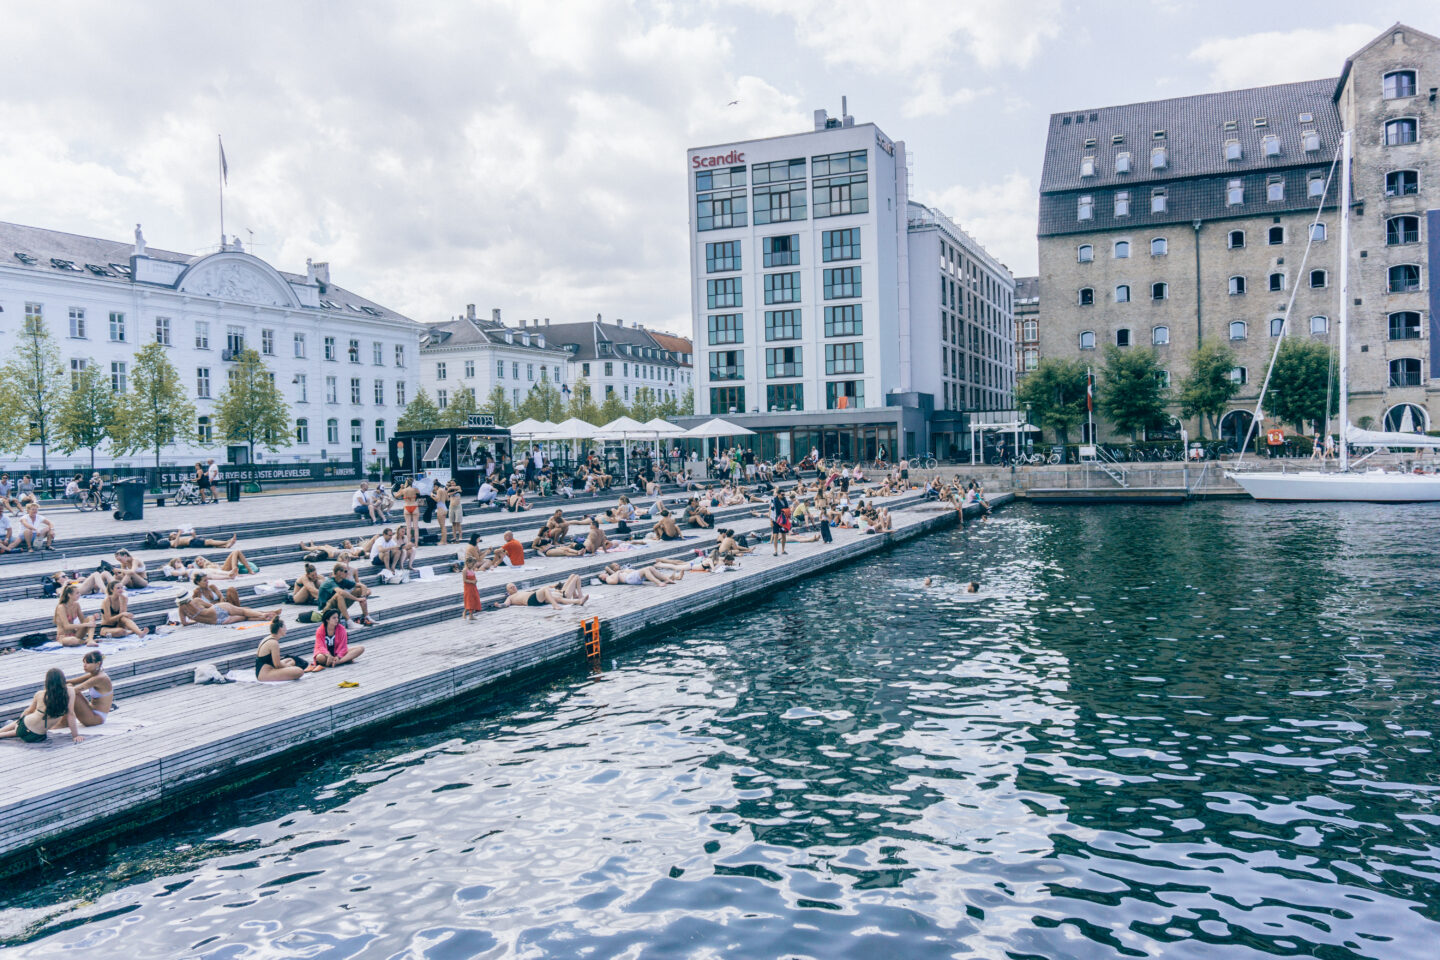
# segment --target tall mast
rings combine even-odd
[[[1339,396],[1338,408],[1339,418],[1339,463],[1342,471],[1348,469],[1348,445],[1346,436],[1348,428],[1348,306],[1349,302],[1348,283],[1351,164],[1350,145],[1350,131],[1346,130],[1342,135],[1341,151],[1339,289],[1340,305],[1338,327],[1339,357],[1338,362]]]

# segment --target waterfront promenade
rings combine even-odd
[[[281,759],[372,728],[409,721],[510,679],[585,661],[581,622],[600,619],[600,666],[607,653],[658,628],[689,622],[818,571],[844,563],[956,520],[954,508],[925,502],[913,492],[877,501],[893,510],[894,532],[869,536],[852,529],[835,530],[835,543],[792,544],[786,557],[771,557],[769,544],[760,544],[732,573],[691,573],[680,583],[666,587],[594,586],[590,579],[610,560],[637,567],[660,556],[689,556],[714,544],[713,532],[686,530],[689,540],[638,545],[616,554],[535,561],[479,575],[487,610],[476,623],[460,621],[460,575],[448,572],[455,546],[422,548],[416,566],[435,568],[435,577],[392,586],[376,584],[371,609],[380,625],[353,630],[351,640],[368,648],[358,663],[286,684],[195,685],[191,679],[198,664],[251,673],[255,649],[269,627],[263,622],[181,628],[106,658],[119,706],[105,726],[83,729],[87,740],[76,747],[62,730],[41,746],[0,742],[0,774],[14,787],[0,803],[0,858],[12,872],[70,845],[90,842],[264,773]],[[245,502],[178,511],[202,530],[284,523],[312,528],[305,536],[332,542],[361,529],[343,516],[349,493],[266,499],[262,518]],[[246,536],[239,543],[264,569],[239,584],[247,606],[278,606],[279,596],[267,584],[300,572],[294,533]],[[82,648],[51,653],[22,651],[0,658],[0,715],[17,716],[50,665],[77,675]],[[583,575],[591,599],[584,607],[488,609],[510,581],[524,588],[560,581],[573,572]],[[485,514],[466,523],[494,547],[503,528],[528,543],[549,508],[521,514]],[[0,604],[0,644],[53,611],[52,599],[13,597]],[[130,542],[140,534],[103,516],[75,516],[76,540]],[[720,524],[744,533],[769,529],[762,504],[717,509]],[[165,618],[181,585],[168,583],[156,593],[136,596],[131,607],[155,623]],[[315,630],[294,623],[300,607],[285,605],[286,653],[309,653]],[[19,561],[10,572],[22,583],[56,567],[56,556]],[[565,506],[572,517],[612,505],[608,498]],[[88,569],[109,551],[95,547],[69,563]],[[174,526],[176,513],[167,508],[144,525],[159,530]],[[140,552],[152,566],[171,551]]]

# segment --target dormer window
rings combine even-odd
[[[1225,143],[1225,159],[1228,161],[1240,161],[1243,157],[1243,149],[1241,143],[1237,140],[1230,140]]]
[[[1267,202],[1278,202],[1284,200],[1284,180],[1278,177],[1273,177],[1267,180]]]
[[[1162,213],[1166,211],[1167,207],[1167,192],[1165,188],[1156,188],[1152,190],[1151,203],[1151,213]]]
[[[1151,170],[1162,170],[1166,168],[1168,164],[1168,152],[1166,147],[1162,146],[1155,146],[1151,152]]]
[[[1091,177],[1095,175],[1095,158],[1092,156],[1086,156],[1082,158],[1080,175],[1083,177]]]
[[[1114,197],[1114,215],[1117,217],[1129,216],[1130,199],[1130,195],[1128,191],[1118,191]]]
[[[1302,133],[1302,141],[1304,152],[1317,152],[1320,148],[1320,139],[1317,131],[1311,130],[1307,130]]]
[[[1280,142],[1278,137],[1271,135],[1263,138],[1262,143],[1263,152],[1266,157],[1277,157],[1281,155]]]
[[[1116,155],[1115,166],[1116,173],[1129,173],[1131,170],[1131,154],[1127,151],[1122,151]]]
[[[1237,178],[1229,180],[1227,184],[1226,197],[1226,202],[1228,206],[1242,205],[1244,202],[1244,193],[1243,180]]]
[[[1234,120],[1224,121],[1224,130],[1228,132],[1233,132],[1238,130],[1238,122]]]
[[[1092,220],[1094,216],[1094,205],[1093,196],[1085,195],[1078,198],[1077,217],[1078,220]]]
[[[1317,198],[1323,196],[1325,192],[1325,178],[1323,174],[1311,174],[1307,180],[1307,196],[1311,198]]]
[[[1268,127],[1267,118],[1261,117],[1254,119],[1253,124],[1256,129]]]

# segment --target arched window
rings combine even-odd
[[[1244,276],[1231,276],[1228,281],[1229,295],[1243,295],[1246,291],[1246,282]]]
[[[1397,70],[1385,74],[1383,78],[1383,95],[1385,99],[1396,99],[1414,96],[1416,92],[1416,72],[1412,70]]]
[[[1131,331],[1127,328],[1118,328],[1115,333],[1115,339],[1117,347],[1127,347],[1131,345]]]
[[[1421,317],[1419,313],[1414,311],[1403,311],[1390,314],[1388,320],[1389,340],[1408,340],[1419,339],[1421,335]]]
[[[1421,361],[1417,358],[1400,358],[1389,362],[1389,385],[1393,387],[1404,387],[1419,386],[1421,382]]]
[[[1123,240],[1114,242],[1113,255],[1115,259],[1122,259],[1129,258],[1131,245],[1129,241]]]
[[[307,418],[298,418],[296,422],[295,432],[297,445],[308,445],[309,441],[309,426]]]
[[[1420,266],[1412,264],[1403,264],[1390,267],[1388,271],[1388,292],[1393,293],[1415,292],[1420,290]]]
[[[1386,222],[1386,245],[1405,245],[1419,242],[1419,221],[1418,217],[1406,215],[1389,218]]]
[[[1163,325],[1159,325],[1152,328],[1152,343],[1155,345],[1164,345],[1170,343],[1169,327]]]
[[[1078,303],[1083,306],[1093,305],[1094,301],[1094,293],[1093,288],[1086,287],[1079,290]]]
[[[1428,414],[1422,406],[1415,404],[1399,404],[1387,411],[1384,418],[1384,429],[1388,431],[1410,433],[1420,433],[1428,429],[1429,423]]]
[[[1328,272],[1323,269],[1317,269],[1310,272],[1310,286],[1313,288],[1324,288],[1328,286]]]
[[[1418,173],[1413,170],[1400,170],[1387,173],[1385,183],[1385,191],[1387,197],[1414,195],[1418,193]]]
[[[1278,337],[1282,335],[1285,323],[1284,318],[1272,318],[1269,322],[1269,332],[1272,337]]]
[[[1093,261],[1093,246],[1090,244],[1082,244],[1077,249],[1077,261],[1081,263],[1088,263]]]
[[[1413,118],[1401,118],[1386,122],[1384,128],[1384,139],[1385,145],[1399,145],[1412,144],[1418,142],[1418,121]]]
[[[1079,338],[1080,349],[1085,350],[1091,350],[1095,349],[1096,339],[1094,331],[1082,331]]]
[[[1312,241],[1319,242],[1325,241],[1327,237],[1327,231],[1325,222],[1316,222],[1311,225],[1310,230],[1310,236]]]
[[[1168,298],[1168,284],[1164,282],[1156,282],[1151,284],[1151,294],[1152,300],[1164,300]]]
[[[1245,232],[1242,230],[1233,230],[1228,233],[1227,242],[1228,248],[1233,249],[1245,248]]]
[[[1130,286],[1126,284],[1116,285],[1114,296],[1116,303],[1126,303],[1130,302]]]
[[[1267,234],[1267,240],[1268,244],[1273,245],[1283,244],[1285,241],[1285,231],[1283,226],[1276,225],[1269,228]]]
[[[1268,275],[1268,291],[1275,292],[1285,291],[1285,275],[1281,272],[1275,272]]]
[[[1310,332],[1312,336],[1325,336],[1328,332],[1328,318],[1324,316],[1312,316],[1309,321],[1310,327]]]
[[[326,431],[327,443],[333,445],[339,443],[339,433],[338,420],[334,418],[329,418],[326,424]]]
[[[1249,381],[1246,367],[1235,367],[1231,369],[1229,376],[1232,381],[1238,384],[1245,384]]]
[[[1248,327],[1245,321],[1236,320],[1229,323],[1229,340],[1242,340],[1247,339],[1248,333]]]
[[[1151,256],[1163,256],[1168,254],[1168,240],[1164,237],[1157,237],[1152,239],[1151,244]]]

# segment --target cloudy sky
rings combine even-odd
[[[1047,117],[1052,112],[1338,74],[1343,58],[1397,19],[1440,34],[1440,6],[1432,0],[1366,4],[1336,0],[1061,2],[1057,0],[693,0],[679,3],[614,0],[454,2],[153,2],[5,4],[0,46],[0,219],[121,240],[139,220],[154,246],[199,254],[218,245],[216,134],[223,132],[230,169],[225,226],[278,268],[303,272],[305,257],[330,261],[333,280],[421,321],[444,320],[468,304],[504,308],[506,319],[616,317],[689,333],[685,148],[809,129],[814,107],[838,113],[842,93],[859,122],[873,121],[912,152],[917,199],[941,207],[1019,274],[1034,272],[1036,192]]]

